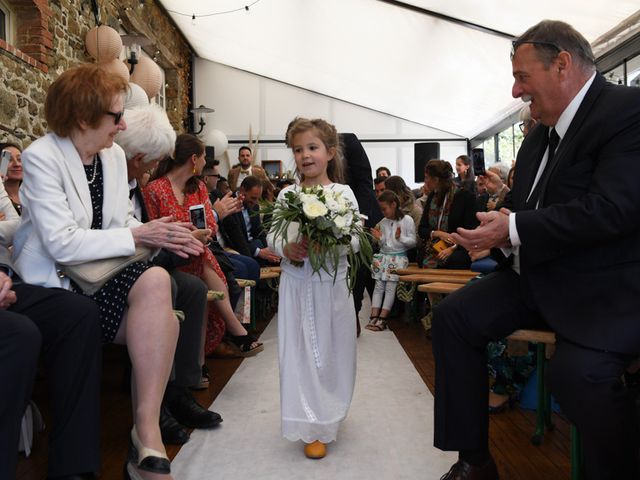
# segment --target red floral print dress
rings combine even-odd
[[[177,221],[190,222],[189,206],[203,204],[205,208],[206,224],[212,231],[212,235],[216,236],[217,226],[206,187],[201,181],[199,188],[195,193],[185,194],[183,204],[179,204],[175,196],[169,179],[165,176],[149,183],[143,190],[145,202],[150,220],[173,215]],[[205,343],[205,354],[210,354],[221,341],[225,331],[224,319],[214,310],[210,308],[207,315],[207,325]],[[211,266],[226,285],[226,280],[214,254],[206,247],[204,253],[199,257],[194,258],[190,264],[180,267],[179,270],[203,278],[204,262]]]

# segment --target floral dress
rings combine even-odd
[[[143,190],[144,199],[150,220],[173,215],[177,221],[190,222],[189,206],[203,204],[205,208],[205,214],[207,227],[212,230],[212,235],[215,236],[217,229],[212,207],[205,184],[200,182],[198,190],[194,193],[185,193],[183,204],[180,204],[175,196],[169,179],[165,176],[149,183]],[[205,343],[205,354],[210,354],[221,341],[225,331],[224,319],[213,309],[209,309],[208,313]],[[203,278],[204,264],[210,265],[226,285],[226,280],[218,263],[210,249],[206,248],[204,252],[200,257],[194,257],[190,263],[177,269]]]

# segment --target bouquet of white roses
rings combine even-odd
[[[340,193],[319,185],[310,187],[302,187],[300,191],[291,190],[285,193],[283,198],[270,204],[265,202],[261,204],[260,212],[271,218],[265,222],[265,227],[276,240],[285,243],[298,241],[300,237],[306,237],[308,241],[308,258],[314,274],[322,269],[333,276],[335,282],[340,255],[345,246],[350,267],[347,280],[348,288],[352,290],[358,268],[363,264],[370,267],[372,252],[369,235],[364,229],[359,215],[354,205]],[[352,248],[351,241],[355,236],[358,240],[360,248],[357,252]],[[296,234],[298,238],[289,238],[292,226],[298,226]]]

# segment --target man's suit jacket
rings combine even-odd
[[[640,296],[640,89],[611,85],[598,73],[557,150],[550,175],[540,197],[539,208],[527,210],[525,203],[546,147],[547,128],[540,124],[526,137],[518,154],[512,192],[509,200],[516,215],[516,226],[522,243],[519,250],[523,290],[533,306],[559,335],[584,346],[609,351],[634,354],[640,353],[640,318],[636,301]]]
[[[259,208],[257,205],[250,211],[250,232],[253,239],[249,242],[247,229],[244,217],[242,211],[228,216],[223,222],[225,225],[225,232],[228,234],[233,234],[233,237],[229,237],[231,249],[233,248],[243,255],[253,258],[257,248],[263,249],[267,247],[266,234],[263,230],[260,218],[258,214]],[[234,225],[232,229],[230,225]],[[226,228],[228,226],[231,228]]]
[[[345,171],[347,179],[347,183],[351,188],[357,200],[360,213],[365,215],[369,218],[365,222],[366,227],[375,227],[383,217],[373,189],[373,183],[370,162],[366,153],[361,143],[355,134],[351,133],[342,133],[340,136],[344,151],[345,163]]]
[[[103,174],[103,213],[102,230],[91,230],[93,211],[87,178],[79,155],[71,140],[50,133],[32,143],[22,154],[24,177],[20,194],[24,208],[21,223],[15,235],[13,257],[16,268],[24,281],[35,285],[68,288],[70,280],[58,277],[58,265],[76,264],[92,260],[133,255],[136,250],[130,227],[139,226],[140,222],[134,218],[129,197],[125,152],[116,144],[99,152]]]
[[[229,171],[228,176],[228,181],[231,191],[235,192],[239,188],[238,179],[240,174],[241,168],[240,166],[236,166]],[[264,179],[268,179],[266,173],[262,167],[255,165],[251,165],[251,175],[257,177],[262,180]]]

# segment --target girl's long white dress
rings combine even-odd
[[[282,435],[290,441],[302,440],[308,444],[316,440],[326,443],[336,440],[340,422],[346,417],[354,390],[356,367],[356,332],[354,303],[346,284],[347,260],[346,254],[341,256],[336,280],[324,271],[314,275],[307,259],[302,267],[294,266],[283,256],[279,290],[278,321]],[[331,184],[330,188],[341,193],[357,208],[357,202],[352,191],[347,185]],[[281,241],[276,241],[270,233],[268,239],[269,244],[279,255],[283,254]],[[293,186],[281,191],[279,198],[287,191],[298,186]],[[360,248],[356,240],[351,243],[354,249]]]

